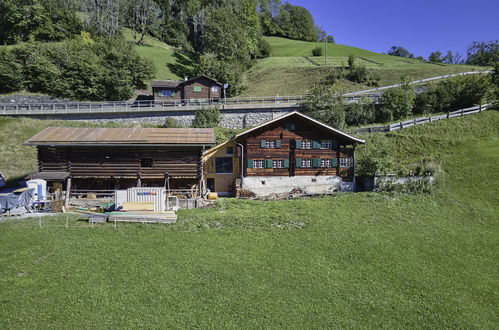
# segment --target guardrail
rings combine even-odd
[[[355,134],[375,133],[382,132],[389,132],[394,131],[413,126],[446,119],[460,117],[481,112],[489,109],[490,104],[485,104],[450,112],[442,115],[423,117],[416,118],[388,125],[382,126],[371,127],[361,128],[350,130],[350,133]]]

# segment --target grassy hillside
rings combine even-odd
[[[69,217],[69,228],[65,229],[65,216],[43,219],[41,230],[36,219],[0,222],[0,328],[116,328],[120,327],[187,328],[470,328],[496,329],[497,319],[499,265],[497,260],[499,207],[497,201],[499,182],[499,112],[491,112],[419,126],[391,134],[370,136],[368,143],[384,143],[396,156],[408,161],[431,154],[440,158],[447,174],[446,186],[431,195],[402,195],[367,193],[345,194],[333,197],[266,202],[224,199],[213,209],[179,211],[179,223],[172,225],[105,225],[91,226]],[[18,144],[22,138],[8,139],[8,144]]]
[[[276,37],[265,37],[272,47],[272,56],[258,61],[258,63],[246,73],[245,82],[248,88],[243,94],[247,96],[266,95],[277,95],[304,94],[317,81],[322,79],[328,75],[333,67],[344,67],[348,65],[348,57],[352,55],[356,56],[356,63],[378,72],[381,78],[380,85],[387,85],[399,83],[402,76],[407,76],[413,79],[418,79],[453,73],[463,72],[484,69],[479,67],[458,65],[434,64],[425,63],[418,60],[385,55],[350,46],[331,44],[327,44],[327,67],[324,67],[324,57],[317,57],[311,56],[313,47],[325,45],[317,43],[292,40]],[[352,83],[346,81],[341,83],[342,87],[349,91],[369,88],[369,86]]]

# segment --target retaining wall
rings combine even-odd
[[[256,194],[258,196],[266,196],[274,194],[279,194],[290,193],[294,190],[301,190],[302,193],[309,194],[322,194],[331,193],[336,191],[340,191],[342,179],[338,176],[305,176],[283,177],[257,176],[243,177],[242,188],[249,190]]]

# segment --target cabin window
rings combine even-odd
[[[202,92],[202,87],[200,86],[193,86],[193,91],[196,92]]]
[[[141,167],[152,167],[153,163],[153,162],[152,158],[142,158],[140,159]]]
[[[305,168],[309,168],[312,167],[312,160],[310,159],[302,159],[301,162],[301,167]]]
[[[234,153],[234,147],[232,146],[230,146],[226,148],[226,154],[229,155],[233,155]]]
[[[253,160],[252,162],[253,168],[264,168],[264,161],[262,160]]]
[[[272,168],[284,168],[284,164],[283,160],[273,160],[272,163]]]
[[[303,142],[302,140],[302,148],[300,149],[311,149],[312,147],[312,141],[308,140],[304,140]]]
[[[215,159],[215,163],[216,173],[219,174],[232,174],[233,172],[233,162],[232,157],[216,157]]]
[[[320,145],[321,145],[321,149],[331,149],[332,147],[332,140],[321,140]]]
[[[216,191],[215,190],[215,179],[213,178],[207,178],[207,188],[212,192]]]
[[[214,93],[219,93],[220,89],[218,86],[212,86],[211,88],[211,92]]]
[[[266,146],[264,147],[269,148],[275,148],[275,141],[266,141]]]
[[[340,158],[340,167],[343,168],[348,168],[352,167],[352,158]]]
[[[281,142],[280,140],[272,141],[264,140],[260,140],[260,147],[263,148],[281,148]]]
[[[327,167],[331,167],[331,159],[321,159],[320,162],[320,167],[326,168]]]

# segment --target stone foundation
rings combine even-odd
[[[292,177],[266,176],[251,176],[249,177],[244,177],[242,184],[242,188],[251,191],[258,196],[266,196],[274,194],[296,193],[311,194],[326,194],[340,191],[342,179],[338,176],[296,176]]]

